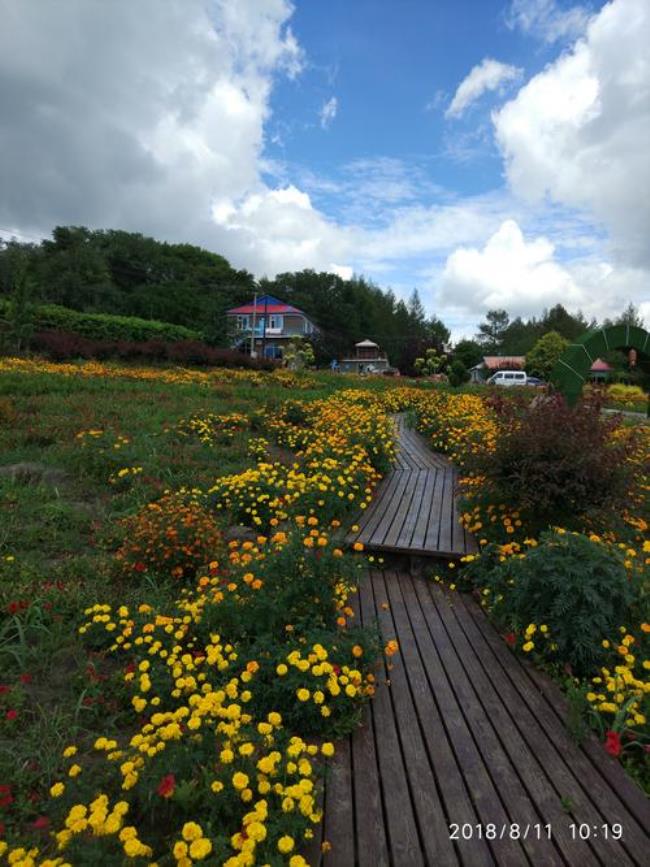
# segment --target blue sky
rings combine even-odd
[[[72,0],[55,8],[36,0],[0,0],[4,26],[0,32],[0,233],[24,238],[45,237],[56,223],[125,228],[165,239],[199,243],[260,276],[307,268],[362,274],[405,298],[417,287],[428,311],[444,318],[456,337],[472,334],[487,310],[503,306],[514,315],[532,316],[557,302],[599,318],[616,315],[632,300],[650,325],[650,197],[639,192],[650,188],[650,4],[645,0],[288,0]]]

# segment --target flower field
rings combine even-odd
[[[650,617],[648,613],[650,429],[602,418],[597,405],[570,416],[558,401],[532,405],[518,395],[501,398],[330,375],[142,368],[4,359],[0,361],[0,448],[11,473],[0,476],[3,516],[0,540],[0,854],[11,864],[301,865],[322,816],[322,788],[338,738],[354,729],[377,686],[378,659],[399,652],[396,640],[355,624],[355,594],[365,559],[342,543],[349,527],[369,502],[396,454],[391,413],[406,411],[434,449],[449,455],[462,470],[463,524],[476,536],[480,551],[432,578],[476,593],[508,644],[564,682],[579,723],[597,728],[607,750],[647,785]],[[335,857],[337,840],[322,843]]]
[[[25,519],[36,498],[93,502],[94,514],[87,522],[59,504],[68,526],[35,546],[36,527],[25,526],[17,514],[2,542],[3,620],[0,649],[2,668],[2,852],[11,864],[158,863],[305,864],[302,852],[323,814],[318,795],[337,738],[357,725],[362,706],[374,693],[378,635],[354,625],[353,600],[360,563],[339,544],[344,522],[366,504],[393,454],[392,426],[377,397],[363,391],[330,394],[307,376],[248,373],[228,376],[81,365],[53,365],[4,360],[3,445],[17,460],[54,460],[64,475],[57,494],[14,478],[2,489],[5,502]],[[50,692],[58,664],[69,669],[53,701]],[[29,417],[35,394],[40,395],[38,424]],[[271,459],[270,446],[283,449],[285,463]],[[306,398],[287,402],[287,387]],[[237,539],[227,535],[231,526],[240,525]],[[21,742],[14,756],[8,745]]]

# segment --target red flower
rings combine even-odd
[[[31,683],[33,678],[31,674],[27,673],[25,673],[20,675],[20,680],[23,684],[27,684]]]
[[[7,721],[13,721],[17,719],[18,715],[18,711],[14,709],[11,709],[6,712],[5,717]]]
[[[605,748],[608,753],[614,757],[618,757],[622,751],[621,741],[619,733],[612,731],[607,731],[606,733]]]
[[[39,816],[33,823],[32,827],[35,829],[47,829],[50,824],[50,819],[46,816]]]
[[[0,695],[2,695],[8,693],[11,689],[11,687],[7,685],[1,684],[0,685]]]
[[[169,774],[163,777],[157,789],[157,794],[164,798],[170,798],[174,792],[176,783],[174,774]]]
[[[4,784],[0,786],[0,809],[10,805],[14,801],[11,791],[11,786]]]
[[[512,632],[507,632],[503,637],[505,641],[510,647],[514,647],[516,644],[516,635]]]
[[[139,561],[134,564],[134,567],[135,571],[140,572],[144,572],[146,568],[146,564],[141,561]]]

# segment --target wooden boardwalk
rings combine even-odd
[[[475,539],[460,525],[456,495],[457,471],[446,457],[431,450],[420,435],[406,426],[403,415],[397,415],[396,420],[398,451],[394,470],[387,474],[378,487],[372,502],[359,521],[359,530],[347,537],[350,543],[357,541],[372,550],[413,555],[424,555],[444,557],[457,557],[476,551]]]
[[[357,614],[364,626],[378,621],[384,640],[397,638],[401,646],[390,671],[382,668],[376,697],[366,711],[363,726],[339,745],[324,794],[325,819],[306,855],[312,867],[402,867],[472,865],[607,867],[650,864],[650,809],[645,796],[593,738],[579,748],[568,735],[563,722],[563,702],[555,686],[516,658],[471,598],[445,592],[431,582],[402,573],[374,571],[364,579],[356,604]],[[619,841],[611,837],[615,822],[623,831]],[[333,846],[326,855],[320,854],[323,839]],[[450,825],[460,826],[455,839],[451,839]],[[583,839],[570,826],[582,827]]]

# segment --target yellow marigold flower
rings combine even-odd
[[[334,745],[330,742],[322,743],[321,750],[322,754],[326,756],[326,757],[330,757],[334,755],[335,749]]]
[[[51,797],[56,798],[61,796],[65,790],[65,786],[62,782],[58,782],[53,784],[49,791]]]
[[[288,668],[283,662],[276,667],[276,672],[279,676],[283,676],[287,673],[288,669]]]
[[[534,642],[530,641],[528,641],[522,645],[522,650],[525,652],[529,652],[535,647]]]
[[[356,541],[353,545],[353,550],[357,552],[361,552],[365,549],[363,543]]]
[[[81,766],[77,764],[73,764],[68,771],[68,775],[72,778],[77,777],[82,771]]]
[[[296,695],[299,701],[304,702],[310,698],[310,691],[304,688],[297,689]]]
[[[212,842],[208,839],[203,837],[195,840],[191,843],[189,850],[189,854],[192,859],[199,860],[206,858],[212,852]]]
[[[77,752],[78,751],[76,746],[72,745],[67,747],[66,747],[62,753],[63,757],[68,758],[74,756]]]
[[[277,849],[283,854],[287,854],[293,850],[294,846],[294,841],[292,837],[288,835],[285,835],[278,840]]]
[[[182,829],[182,836],[185,841],[190,842],[200,839],[203,835],[201,827],[196,822],[186,822]]]
[[[237,772],[233,775],[232,780],[233,785],[237,790],[241,790],[247,787],[249,782],[249,777],[245,773],[241,772]]]

